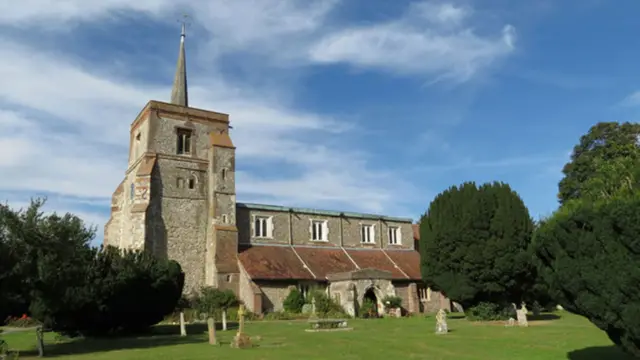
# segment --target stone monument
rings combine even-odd
[[[236,348],[248,348],[252,346],[250,337],[244,333],[245,309],[243,304],[241,304],[238,311],[239,321],[239,327],[237,332],[231,344],[231,347]]]
[[[440,309],[437,314],[436,317],[437,324],[436,325],[436,331],[435,329],[436,334],[444,334],[448,333],[447,316],[446,312],[444,309]]]
[[[516,309],[518,324],[521,327],[528,327],[528,323],[527,316],[528,310],[524,302],[523,302],[521,306],[521,309]]]

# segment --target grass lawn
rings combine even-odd
[[[244,326],[248,335],[262,337],[254,342],[258,345],[250,349],[232,349],[229,345],[235,331],[217,332],[220,346],[210,346],[207,342],[206,328],[198,325],[189,326],[190,336],[180,338],[178,326],[161,325],[155,330],[156,335],[131,338],[100,340],[80,340],[72,341],[57,339],[54,334],[47,334],[45,348],[48,356],[60,359],[94,360],[115,359],[121,360],[200,359],[276,360],[299,359],[380,359],[402,360],[407,359],[458,360],[462,359],[523,360],[545,359],[598,360],[629,359],[610,343],[605,334],[583,318],[562,312],[559,318],[549,320],[553,315],[546,315],[546,319],[531,320],[528,328],[508,328],[503,325],[489,324],[475,324],[452,315],[449,320],[450,333],[446,335],[434,335],[435,321],[434,316],[397,319],[351,320],[348,324],[355,329],[351,331],[316,333],[304,332],[308,325],[303,321],[250,322]],[[35,335],[32,331],[0,335],[9,343],[10,347],[21,351],[20,359],[36,358]]]

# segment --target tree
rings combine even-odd
[[[60,216],[56,213],[45,215],[41,210],[47,199],[33,199],[27,209],[14,210],[6,205],[0,205],[0,245],[2,249],[0,257],[0,303],[4,302],[0,308],[0,315],[2,319],[10,315],[14,316],[28,313],[32,294],[38,275],[38,261],[45,257],[72,258],[79,252],[83,252],[87,250],[95,235],[95,228],[87,228],[81,219],[71,214]],[[6,265],[7,271],[3,269]]]
[[[506,184],[502,183],[485,184],[479,187],[474,183],[469,182],[456,187],[452,187],[439,194],[432,202],[420,222],[420,247],[423,279],[429,286],[444,293],[451,299],[459,303],[466,309],[482,303],[500,304],[503,308],[512,303],[520,304],[535,282],[531,255],[528,251],[534,225],[527,209],[519,195]]]
[[[199,296],[195,300],[195,306],[199,313],[205,314],[207,317],[209,340],[210,345],[216,345],[217,341],[215,329],[215,316],[218,311],[221,310],[221,304],[224,300],[225,295],[218,289],[211,287],[203,287],[200,292]]]
[[[562,207],[550,218],[546,220],[536,232],[532,246],[536,251],[541,275],[550,287],[557,302],[569,311],[584,316],[609,335],[612,341],[636,357],[640,357],[640,326],[636,320],[640,313],[640,289],[637,285],[640,280],[640,244],[637,239],[640,232],[640,194],[636,193],[630,196],[625,194],[593,201],[573,201]]]
[[[235,294],[232,290],[227,289],[218,292],[218,307],[222,312],[222,327],[223,331],[227,331],[227,315],[228,309],[238,304],[238,300]]]
[[[602,122],[591,127],[588,133],[581,137],[580,142],[573,149],[570,162],[565,165],[563,169],[564,177],[560,183],[558,197],[561,204],[573,199],[578,199],[585,196],[585,185],[589,183],[603,163],[609,163],[618,159],[627,159],[627,161],[635,161],[640,158],[640,151],[637,143],[640,138],[640,124],[608,122]]]

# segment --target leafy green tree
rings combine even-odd
[[[609,335],[612,341],[636,357],[640,357],[640,326],[636,320],[640,314],[640,289],[637,284],[640,280],[640,244],[637,239],[640,232],[640,195],[636,193],[630,196],[626,194],[593,201],[574,201],[558,210],[552,217],[546,220],[536,232],[533,243],[539,262],[540,273],[553,292],[554,299],[567,310],[584,316]]]
[[[423,279],[431,287],[442,292],[451,299],[459,303],[466,309],[484,303],[498,304],[503,308],[513,303],[519,304],[531,290],[535,282],[535,274],[529,249],[534,224],[525,205],[519,195],[506,184],[497,182],[485,184],[479,187],[474,183],[468,182],[456,187],[452,187],[437,195],[420,221],[420,247]]]
[[[592,126],[588,133],[581,137],[580,141],[573,149],[570,162],[565,165],[563,169],[564,177],[560,183],[558,197],[561,204],[573,199],[584,198],[590,192],[585,188],[588,184],[591,190],[590,195],[593,195],[593,191],[606,191],[607,187],[620,181],[615,172],[611,172],[609,176],[594,181],[596,174],[603,175],[610,173],[601,167],[618,166],[611,162],[615,160],[636,161],[640,158],[640,153],[638,142],[640,135],[640,124],[632,123],[602,122]]]
[[[207,318],[209,339],[209,343],[213,345],[217,344],[217,341],[215,329],[215,316],[221,309],[221,305],[225,300],[225,295],[218,289],[211,287],[203,287],[200,292],[199,296],[195,299],[194,304],[199,313],[205,314]]]
[[[304,296],[300,290],[296,288],[293,288],[286,297],[283,302],[283,307],[285,311],[292,313],[301,313],[305,302]]]
[[[0,256],[0,268],[7,267],[7,271],[0,271],[0,288],[2,293],[0,302],[5,302],[0,308],[0,315],[2,319],[10,315],[16,316],[28,313],[33,291],[38,278],[38,262],[44,258],[74,258],[76,254],[86,252],[95,234],[95,228],[87,228],[81,219],[71,214],[59,215],[54,213],[45,215],[41,210],[45,203],[46,199],[34,199],[27,209],[14,210],[6,205],[0,205],[0,245],[3,249]]]

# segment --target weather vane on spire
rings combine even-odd
[[[186,26],[187,28],[190,24],[191,25],[190,19],[191,19],[190,15],[189,15],[185,13],[181,16],[181,18],[177,20],[180,24],[181,22],[181,36],[184,37],[186,36]]]

